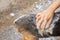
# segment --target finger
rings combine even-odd
[[[38,17],[40,16],[40,13],[39,13],[35,16]]]
[[[41,28],[44,32],[47,22],[47,19],[46,21],[45,19],[41,26]]]
[[[43,20],[44,16],[42,15],[41,15],[37,17],[36,22],[40,22],[38,21],[42,18]]]
[[[44,28],[47,29],[49,28],[52,21],[52,17],[47,23],[46,27]]]
[[[40,29],[41,27],[41,25],[43,21],[43,19],[41,19],[37,24],[37,28]]]
[[[37,14],[36,18],[36,22],[37,22],[41,19],[41,15],[39,14]]]
[[[47,19],[49,18],[45,16],[44,21],[41,26],[41,29],[44,31],[47,23],[49,19]]]
[[[40,22],[39,21],[41,18],[41,16],[40,16],[36,18],[36,22]]]

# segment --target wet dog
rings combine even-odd
[[[42,32],[39,33],[39,31],[36,26],[36,21],[34,20],[36,20],[35,16],[37,15],[35,14],[25,15],[20,17],[13,22],[15,23],[17,30],[18,28],[18,31],[24,35],[24,40],[38,40],[38,38],[44,37],[55,36],[59,36],[60,34],[60,12],[56,12],[53,19],[49,29],[45,30],[45,33],[44,31],[43,36],[39,34],[42,34]]]

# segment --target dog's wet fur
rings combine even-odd
[[[18,28],[18,31],[24,35],[24,40],[38,40],[38,38],[45,37],[47,37],[47,35],[41,36],[38,32],[38,30],[36,26],[36,20],[35,22],[36,17],[35,19],[36,14],[29,14],[31,15],[24,16],[20,18],[17,20],[15,20],[16,28]],[[54,25],[54,27],[52,31],[52,34],[49,33],[50,36],[60,36],[60,16],[60,12],[56,12],[54,16],[55,17],[59,18],[57,21],[55,21],[53,25]],[[55,19],[56,19],[57,18],[55,18]],[[54,19],[53,20],[54,22]],[[48,37],[49,37],[49,36],[48,35]]]

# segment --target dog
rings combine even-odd
[[[60,36],[60,12],[56,12],[53,19],[49,29],[45,30],[45,34],[44,32],[42,37],[41,33],[42,35],[42,32],[39,33],[39,30],[37,29],[36,22],[36,16],[35,18],[36,14],[32,14],[26,15],[20,17],[15,20],[14,21],[15,24],[18,31],[19,32],[23,34],[24,35],[24,39],[22,40],[39,40],[39,38],[52,36]],[[52,33],[51,34],[51,32],[52,32]]]

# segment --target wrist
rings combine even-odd
[[[60,0],[56,0],[56,1],[60,7]]]
[[[60,5],[60,0],[59,1],[57,0],[49,6],[47,10],[51,11],[49,12],[54,12]]]

